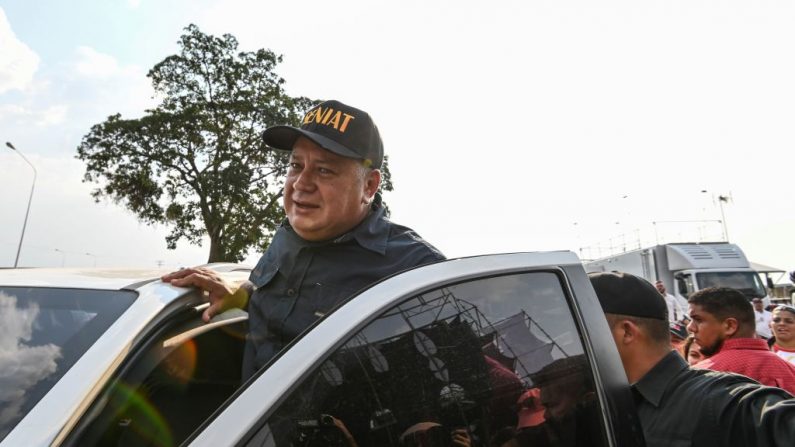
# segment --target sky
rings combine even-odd
[[[94,202],[89,193],[96,185],[81,182],[85,166],[74,156],[82,136],[112,113],[134,119],[156,104],[146,72],[156,63],[179,50],[176,43],[184,27],[194,22],[204,33],[236,35],[242,50],[271,49],[285,58],[277,68],[289,95],[338,100],[368,111],[379,125],[396,190],[386,195],[394,221],[411,227],[450,257],[504,252],[570,250],[585,258],[666,240],[728,240],[738,244],[752,261],[788,270],[795,270],[795,203],[792,195],[795,136],[795,3],[783,1],[626,0],[586,1],[387,1],[109,0],[0,0],[0,142],[10,141],[35,167],[37,176],[19,259],[20,266],[178,267],[205,263],[209,249],[181,243],[175,251],[165,249],[166,228],[141,225],[131,213],[110,201]],[[34,173],[17,152],[0,146],[0,266],[14,266]],[[245,262],[254,264],[260,255],[252,251]]]

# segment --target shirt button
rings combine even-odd
[[[295,295],[295,289],[291,288],[287,290],[287,294],[290,298],[291,297]]]

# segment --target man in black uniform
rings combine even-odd
[[[291,151],[290,162],[284,189],[284,208],[287,219],[277,230],[269,247],[251,274],[248,282],[236,289],[206,269],[184,269],[162,277],[176,286],[197,286],[208,292],[211,305],[203,315],[206,321],[216,314],[232,307],[248,308],[249,330],[244,358],[243,375],[248,377],[265,364],[301,332],[336,305],[372,283],[398,272],[444,259],[443,255],[410,229],[390,222],[385,216],[378,190],[381,180],[380,168],[383,160],[383,145],[377,128],[368,113],[333,100],[324,102],[307,112],[300,127],[274,126],[263,133],[264,142],[273,148]]]
[[[633,392],[647,447],[704,446],[795,446],[795,399],[783,389],[763,386],[745,376],[700,369],[691,369],[682,357],[671,349],[666,304],[663,298],[650,283],[629,273],[591,273],[590,279],[605,313],[621,359]]]

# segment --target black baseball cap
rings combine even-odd
[[[347,105],[335,100],[328,100],[310,109],[305,115],[299,128],[288,126],[274,126],[265,130],[263,134],[263,140],[266,145],[278,149],[290,151],[298,137],[304,136],[326,150],[342,156],[361,160],[368,166],[376,169],[380,168],[383,160],[383,146],[378,129],[369,114],[359,109]]]
[[[589,273],[590,281],[605,313],[618,314],[644,318],[667,320],[667,306],[663,297],[650,282],[628,273],[617,272]]]

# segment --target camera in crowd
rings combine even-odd
[[[346,446],[347,444],[342,430],[336,425],[332,416],[327,414],[321,414],[317,419],[299,420],[297,424],[296,436],[293,445],[303,447],[315,447],[326,446],[331,447]]]

